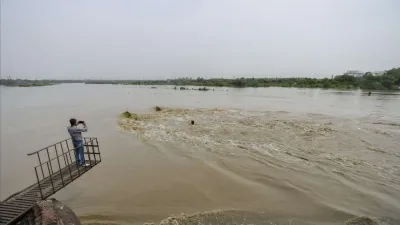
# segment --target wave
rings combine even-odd
[[[125,218],[114,217],[113,219],[99,215],[88,216],[80,217],[81,223],[84,225],[117,225],[130,224],[157,225],[155,224],[164,225],[270,225],[318,225],[322,224],[337,225],[396,225],[400,224],[399,221],[389,218],[380,218],[363,216],[359,217],[355,217],[348,219],[338,219],[334,221],[330,220],[328,221],[320,220],[304,219],[292,217],[288,217],[284,218],[280,216],[270,214],[263,212],[257,212],[238,210],[215,210],[213,211],[205,212],[188,215],[185,214],[173,215],[161,220],[159,223],[151,222],[139,223],[141,222],[130,221]],[[141,217],[137,214],[138,219]]]
[[[396,154],[396,148],[400,143],[398,139],[370,130],[371,124],[320,115],[284,113],[278,112],[248,111],[235,109],[170,109],[164,108],[159,112],[141,116],[137,119],[120,118],[119,122],[121,129],[134,133],[145,143],[158,145],[159,153],[178,158],[182,156],[197,160],[217,173],[234,181],[238,184],[250,184],[251,190],[266,194],[268,201],[281,203],[280,208],[285,208],[288,214],[302,215],[300,204],[315,206],[312,212],[316,217],[320,212],[330,219],[337,219],[336,211],[347,212],[346,216],[342,216],[337,221],[325,221],[326,224],[345,224],[345,220],[355,215],[365,215],[397,217],[400,206],[400,202],[396,197],[400,192],[400,161]],[[167,218],[163,224],[220,224],[224,224],[224,218],[239,218],[244,213],[236,211],[216,211],[216,212],[197,214],[191,216],[183,215]],[[251,212],[252,222],[237,219],[237,224],[322,224],[311,220],[279,218]],[[397,224],[371,217],[360,217],[347,221],[347,224]],[[272,207],[267,203],[261,203],[255,208],[244,208],[251,210],[264,209],[263,206]],[[195,124],[191,126],[192,119]]]
[[[275,216],[264,213],[259,213],[247,211],[241,211],[233,210],[223,211],[217,210],[215,211],[207,212],[189,215],[182,214],[168,217],[160,222],[159,225],[201,225],[205,224],[210,225],[263,225],[267,224],[278,225],[314,225],[318,224],[363,225],[393,225],[398,224],[398,222],[388,218],[377,218],[362,216],[364,217],[357,217],[349,219],[346,221],[313,221],[305,219],[291,218],[274,218]],[[146,223],[143,225],[152,225],[155,223]]]

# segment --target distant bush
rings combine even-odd
[[[155,111],[161,111],[163,109],[161,107],[157,106],[155,107]]]
[[[138,120],[138,115],[134,113],[128,112],[130,111],[125,111],[125,112],[121,114],[121,117],[125,118]]]
[[[345,74],[322,79],[302,77],[282,78],[278,77],[262,78],[253,78],[245,77],[233,79],[216,78],[206,79],[200,77],[196,79],[188,78],[182,78],[170,80],[157,80],[141,81],[142,84],[151,85],[175,85],[174,90],[190,90],[187,88],[178,86],[198,86],[193,90],[199,90],[204,91],[209,89],[198,87],[208,87],[212,86],[223,87],[223,86],[240,88],[247,87],[286,87],[309,88],[325,88],[348,89],[363,89],[386,90],[400,90],[400,68],[393,68],[393,69],[386,71],[381,75],[374,75],[369,72],[365,73],[363,76],[357,77]]]

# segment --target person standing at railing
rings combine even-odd
[[[73,118],[70,121],[71,126],[67,128],[70,135],[72,139],[73,145],[75,149],[75,151],[76,163],[81,166],[85,166],[84,148],[84,144],[82,134],[82,132],[87,132],[87,127],[85,122],[81,121],[77,122],[77,120]],[[83,127],[77,126],[81,124],[83,125]],[[85,164],[88,165],[90,164]]]

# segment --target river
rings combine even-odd
[[[379,221],[400,220],[400,95],[373,93],[370,97],[359,91],[283,88],[213,88],[209,91],[175,90],[167,85],[153,89],[147,86],[63,84],[53,86],[22,88],[1,86],[1,133],[0,198],[2,199],[36,181],[33,169],[36,160],[25,155],[68,137],[66,129],[71,117],[86,121],[89,131],[86,136],[98,137],[103,160],[101,164],[58,193],[54,197],[71,206],[84,224],[140,224],[151,222],[156,224],[172,215],[185,214],[175,218],[183,224],[211,223],[217,224],[341,224],[353,217],[367,216]],[[119,119],[119,114],[127,110],[140,114],[155,114],[151,119],[133,122]],[[162,111],[155,113],[152,108],[157,105],[167,108]],[[194,127],[187,120],[195,120]],[[139,127],[141,132],[137,132],[133,126]]]

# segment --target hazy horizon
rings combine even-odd
[[[279,0],[261,1],[221,0],[217,1],[205,0],[193,1],[175,0],[167,1],[89,0],[85,1],[21,0],[5,1],[1,0],[1,61],[1,78],[9,77],[25,79],[102,79],[107,80],[138,79],[170,79],[184,77],[222,78],[245,77],[327,77],[343,73],[348,70],[373,71],[381,71],[400,66],[400,1],[394,0],[305,0],[301,1]]]

